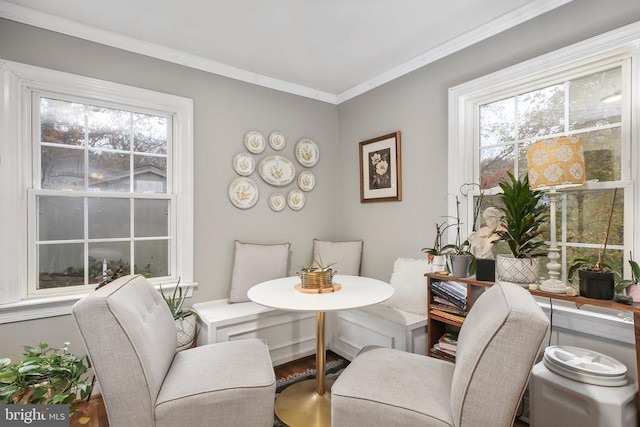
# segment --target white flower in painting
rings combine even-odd
[[[376,173],[380,175],[385,175],[388,169],[388,163],[385,161],[379,161],[376,165]]]
[[[371,161],[373,165],[377,165],[381,160],[381,155],[378,153],[376,153],[371,156]]]

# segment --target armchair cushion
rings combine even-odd
[[[336,263],[334,268],[339,274],[348,275],[360,275],[361,269],[361,263],[363,248],[363,240],[345,241],[328,241],[313,239],[313,259],[321,259],[324,264]]]
[[[248,302],[247,291],[253,286],[259,283],[270,280],[287,276],[289,256],[290,243],[272,244],[257,244],[245,243],[235,240],[235,250],[234,261],[229,299],[229,303]]]
[[[275,385],[275,376],[270,361],[268,349],[264,341],[255,339],[245,339],[207,345],[177,353],[165,380],[157,400],[155,414],[157,426],[173,427],[179,425],[219,425],[223,426],[258,425],[269,419],[273,412]],[[203,366],[210,367],[203,370]]]

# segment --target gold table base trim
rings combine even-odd
[[[316,392],[316,379],[309,379],[293,384],[284,389],[278,396],[275,403],[275,411],[277,418],[290,427],[331,427],[331,410],[330,389],[334,382],[332,379],[325,379],[325,392],[320,395]]]
[[[319,288],[303,288],[301,283],[294,286],[295,290],[302,293],[315,294],[331,293],[339,291],[343,286],[337,283],[334,283],[330,286]]]

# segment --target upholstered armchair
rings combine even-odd
[[[512,426],[520,399],[524,393],[531,370],[544,343],[549,330],[549,321],[527,290],[512,284],[495,284],[476,300],[460,331],[455,364],[438,359],[386,348],[365,348],[342,373],[332,388],[332,427],[370,426],[407,426],[468,427],[476,426],[507,427]]]
[[[173,317],[158,291],[142,276],[127,276],[116,280],[88,295],[75,304],[72,312],[88,351],[105,402],[110,427],[174,426],[273,426],[275,378],[267,346],[263,340],[251,339],[212,344],[176,352],[176,332]]]

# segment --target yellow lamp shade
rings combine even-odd
[[[531,145],[527,150],[529,184],[531,188],[548,187],[571,184],[583,184],[586,179],[584,155],[582,137],[570,137],[564,136],[558,138],[539,141]]]

